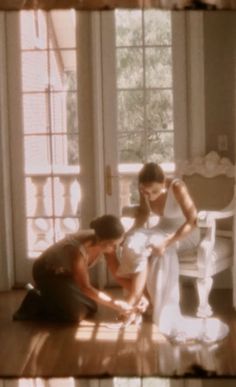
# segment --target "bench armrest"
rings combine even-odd
[[[225,219],[234,216],[234,200],[232,200],[230,204],[226,207],[223,209],[219,211],[205,211],[203,210],[198,212],[197,221],[197,225],[200,227],[211,227],[215,221],[216,220],[221,219]]]

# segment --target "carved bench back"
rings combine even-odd
[[[224,209],[230,203],[234,196],[235,174],[233,165],[229,159],[221,158],[216,152],[212,151],[204,157],[199,157],[189,162],[187,161],[177,166],[177,171],[182,177],[186,184],[198,210],[215,210],[215,211]],[[232,218],[220,220],[217,225],[221,230],[232,230],[233,224]]]
[[[227,206],[231,201],[233,197],[234,193],[234,179],[230,177],[224,175],[220,175],[213,177],[205,177],[198,174],[194,174],[190,176],[182,176],[194,201],[198,210],[198,211],[203,210],[221,210]],[[223,230],[232,230],[232,218],[228,219],[218,220],[218,227]]]

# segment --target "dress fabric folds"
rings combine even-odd
[[[182,252],[187,250],[196,248],[200,240],[200,230],[196,228],[184,239],[166,249],[165,253],[160,257],[151,255],[150,245],[159,246],[168,235],[174,232],[185,222],[185,218],[173,192],[173,181],[168,189],[166,202],[164,208],[163,216],[161,216],[158,223],[155,227],[147,229],[142,228],[135,231],[126,239],[121,256],[120,265],[117,273],[121,276],[128,277],[130,274],[139,272],[143,270],[148,266],[147,275],[147,290],[150,296],[153,309],[153,322],[159,327],[159,332],[176,341],[197,340],[207,342],[213,342],[222,339],[227,336],[229,329],[227,325],[218,318],[203,318],[191,317],[182,315],[180,306],[179,269],[178,252]]]

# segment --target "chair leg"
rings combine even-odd
[[[212,277],[208,277],[206,278],[197,278],[196,281],[198,295],[199,299],[199,303],[197,312],[197,316],[203,318],[211,316],[213,313],[212,309],[209,303],[209,295],[212,287],[213,281]]]

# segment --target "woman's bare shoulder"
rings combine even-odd
[[[170,177],[166,178],[166,188],[172,187],[174,189],[176,187],[180,187],[184,185],[185,185],[185,184],[181,178],[175,177]]]
[[[179,179],[175,179],[172,184],[172,187],[175,197],[180,200],[184,200],[191,197],[190,196],[190,195],[187,187],[184,181],[178,178]]]

